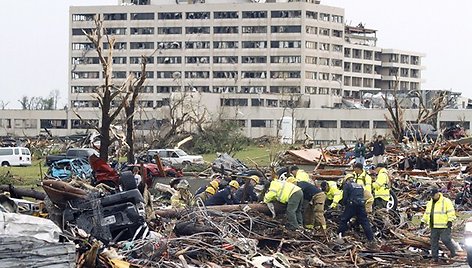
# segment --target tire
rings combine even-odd
[[[281,168],[276,171],[277,177],[279,179],[284,179],[288,177],[288,169],[287,167],[283,167]]]
[[[10,163],[7,161],[3,161],[1,164],[1,166],[10,166]]]
[[[458,205],[462,205],[464,202],[464,197],[463,199],[464,193],[462,192],[460,193],[458,193],[455,198],[455,204]]]
[[[398,206],[398,199],[394,191],[390,190],[390,198],[388,202],[387,203],[387,207],[386,205],[387,210],[396,210]]]

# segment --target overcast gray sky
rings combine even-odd
[[[345,16],[347,24],[356,25],[361,21],[368,28],[378,29],[378,47],[391,48],[422,52],[426,54],[423,64],[426,68],[422,75],[426,82],[422,88],[429,89],[449,89],[462,92],[465,96],[472,97],[472,84],[467,77],[471,76],[472,50],[472,22],[470,18],[472,11],[472,1],[468,0],[447,1],[433,0],[402,0],[390,1],[368,0],[321,0],[321,4],[337,6],[345,8]],[[67,96],[68,70],[68,12],[69,6],[117,4],[117,0],[13,0],[11,1],[2,1],[0,11],[0,23],[3,27],[0,45],[0,90],[2,94],[0,100],[10,102],[7,108],[20,108],[18,101],[23,95],[32,96],[47,96],[51,90],[60,90],[60,102],[65,104]]]

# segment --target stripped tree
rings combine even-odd
[[[383,99],[388,112],[389,112],[390,118],[387,116],[385,116],[386,121],[392,131],[392,135],[397,142],[401,142],[403,138],[403,134],[405,129],[404,114],[404,110],[401,106],[401,101],[399,101],[397,94],[397,90],[399,83],[398,77],[395,82],[394,88],[392,93],[393,99],[393,103],[389,102],[387,96],[382,96]]]

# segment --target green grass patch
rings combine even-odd
[[[14,185],[19,186],[31,187],[35,188],[37,184],[43,176],[42,177],[41,170],[43,174],[47,171],[47,167],[43,165],[45,163],[38,160],[33,160],[32,165],[27,167],[0,167],[0,184],[8,184],[10,183]]]

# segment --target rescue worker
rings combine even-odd
[[[182,208],[188,206],[192,206],[193,204],[193,196],[190,192],[189,190],[190,186],[187,180],[183,179],[176,186],[177,191],[172,195],[171,199],[171,203],[172,207],[177,208]]]
[[[348,229],[348,223],[352,217],[357,217],[357,222],[361,225],[368,240],[368,246],[373,248],[374,244],[374,239],[373,234],[369,220],[365,209],[364,192],[363,186],[355,182],[351,176],[344,181],[343,190],[343,194],[342,203],[344,207],[344,210],[341,216],[339,225],[338,230],[339,239],[343,240],[342,237]]]
[[[234,196],[235,192],[239,189],[240,186],[238,182],[234,180],[233,180],[229,182],[229,184],[224,189],[220,190],[217,192],[211,197],[207,199],[204,203],[206,206],[225,205],[229,205],[237,203]]]
[[[379,163],[376,167],[376,169],[377,177],[375,181],[372,185],[374,189],[374,206],[382,208],[386,208],[387,206],[387,202],[389,201],[390,197],[390,189],[389,191],[390,180],[387,169],[386,168],[386,164],[382,163]]]
[[[215,192],[219,190],[220,182],[218,179],[214,179],[207,184],[203,185],[196,190],[195,195],[197,195],[203,192],[209,187],[211,187],[215,189]]]
[[[303,193],[300,187],[286,181],[272,180],[270,184],[269,188],[266,194],[265,194],[263,202],[269,205],[276,201],[287,205],[286,209],[287,221],[287,228],[291,230],[295,230],[299,228],[303,223],[302,212]]]
[[[356,180],[356,176],[354,172],[353,174],[347,174],[344,179],[344,181],[348,180],[350,179],[363,186],[364,191],[364,195],[365,209],[368,215],[372,215],[373,209],[374,197],[371,192],[372,191],[367,190],[367,189],[364,185],[364,181],[365,180],[361,179]],[[370,178],[370,182],[371,181],[371,177],[368,175],[366,175]]]
[[[236,191],[235,196],[239,203],[253,202],[258,201],[258,196],[256,192],[255,191],[255,185],[259,184],[260,178],[256,175],[252,175],[246,183]]]
[[[456,218],[454,207],[452,201],[442,195],[436,187],[430,191],[432,199],[427,203],[425,212],[422,218],[420,228],[424,228],[426,223],[431,229],[430,241],[433,260],[435,262],[439,262],[439,238],[441,240],[451,253],[451,258],[456,257],[456,252],[455,247],[451,240],[451,233],[452,223]]]
[[[355,182],[362,185],[368,192],[372,193],[372,179],[369,174],[365,173],[367,172],[363,169],[363,164],[359,163],[355,163],[357,164],[354,164],[354,170],[353,174],[354,176]]]
[[[203,203],[211,197],[216,193],[216,190],[212,187],[207,187],[204,192],[201,193],[196,195],[195,198],[195,200],[200,199]]]
[[[342,199],[342,194],[343,194],[342,190],[338,190],[337,182],[333,181],[322,181],[320,187],[321,185],[321,189],[326,193],[326,198],[329,202],[329,208],[333,208],[332,209],[336,208],[339,203]]]
[[[306,229],[314,229],[314,227],[321,227],[324,232],[326,229],[326,221],[324,215],[324,210],[326,195],[321,189],[314,185],[310,183],[303,181],[297,182],[295,178],[289,177],[286,181],[296,185],[302,189],[303,195],[303,224]]]
[[[299,167],[294,165],[289,168],[289,170],[293,177],[295,177],[295,178],[297,182],[301,181],[312,182],[308,173],[301,169],[299,169]]]

